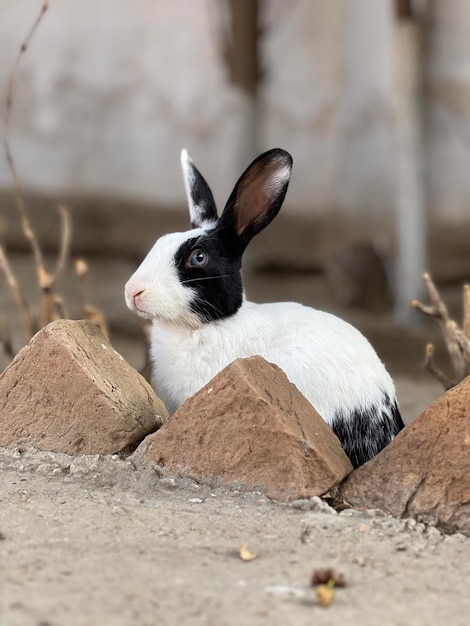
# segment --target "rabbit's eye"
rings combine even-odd
[[[192,252],[189,256],[186,262],[186,266],[190,268],[201,268],[206,266],[208,262],[208,256],[203,250],[199,249]]]

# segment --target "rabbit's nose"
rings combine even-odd
[[[139,302],[142,298],[145,291],[145,287],[132,281],[132,279],[125,285],[125,294],[126,302],[129,308],[135,309],[139,309]]]
[[[145,290],[146,289],[141,289],[141,290],[131,296],[132,298],[133,303],[137,306],[138,301],[140,297],[141,297]]]

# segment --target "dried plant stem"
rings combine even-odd
[[[8,357],[10,361],[13,360],[15,354],[8,326],[5,319],[2,317],[0,317],[0,346],[2,346],[4,354]]]
[[[434,348],[433,344],[429,343],[426,347],[426,351],[425,355],[424,366],[443,386],[447,390],[453,386],[452,381],[444,372],[437,367],[435,363],[433,358],[434,354]]]
[[[83,313],[87,303],[88,297],[88,277],[89,269],[88,265],[85,260],[81,259],[77,259],[75,262],[75,271],[78,277],[79,281],[79,301],[80,309]]]
[[[470,285],[464,285],[463,300],[464,315],[463,324],[463,332],[466,338],[470,339]]]
[[[69,212],[65,206],[60,205],[58,207],[61,219],[61,229],[59,253],[54,273],[50,274],[44,271],[39,272],[39,284],[42,291],[42,326],[47,325],[49,322],[64,316],[60,315],[59,311],[64,310],[63,300],[53,292],[57,279],[63,271],[69,256],[71,239],[71,225]]]
[[[42,3],[40,11],[25,40],[21,45],[9,79],[7,92],[4,143],[7,161],[13,181],[16,205],[20,214],[22,229],[25,236],[30,243],[34,258],[39,286],[42,292],[42,307],[41,324],[45,325],[57,317],[58,310],[64,306],[57,307],[57,297],[54,293],[55,282],[65,266],[70,251],[71,229],[69,212],[63,205],[59,206],[61,221],[60,249],[54,274],[50,274],[46,269],[41,248],[30,222],[10,146],[9,139],[17,72],[19,65],[24,54],[27,50],[31,40],[48,8],[48,1],[46,0]]]
[[[39,242],[30,222],[19,179],[12,153],[9,138],[18,67],[49,5],[48,0],[43,0],[39,13],[24,41],[21,45],[10,75],[7,88],[4,139],[4,145],[8,166],[12,177],[16,207],[20,216],[23,233],[30,244],[35,264],[38,284],[42,293],[41,312],[41,325],[43,326],[56,319],[68,317],[63,299],[55,293],[55,286],[58,278],[64,270],[70,253],[72,229],[69,210],[63,205],[58,206],[61,222],[60,243],[58,255],[53,273],[49,273],[45,267],[43,254]],[[26,338],[30,339],[38,330],[38,318],[34,310],[29,306],[9,264],[4,250],[0,246],[0,268],[3,272],[22,317]],[[104,333],[108,333],[105,316],[100,310],[87,303],[87,282],[88,266],[82,261],[82,266],[76,268],[80,279],[80,303],[83,316],[97,324]],[[6,353],[13,355],[8,328],[0,322],[0,343]]]
[[[72,230],[71,225],[70,212],[63,204],[59,204],[58,208],[61,219],[60,249],[54,273],[54,282],[58,278],[63,271],[67,263],[70,251]]]
[[[79,280],[79,291],[80,307],[83,318],[88,320],[95,324],[101,331],[104,335],[109,336],[109,333],[105,315],[101,310],[88,303],[88,278],[89,268],[87,263],[82,259],[77,259],[75,263],[75,270]]]
[[[97,326],[103,334],[107,337],[109,337],[109,332],[105,316],[103,312],[99,309],[92,305],[88,304],[84,308],[84,317],[91,322]]]
[[[467,375],[468,365],[470,361],[470,288],[467,284],[464,288],[463,299],[464,308],[463,321],[463,330],[450,318],[448,310],[429,274],[424,274],[423,279],[431,301],[431,305],[425,305],[415,299],[411,305],[424,314],[434,318],[439,324],[452,365],[454,371],[453,376],[449,377],[437,367],[433,360],[434,348],[432,344],[427,344],[424,366],[448,389],[456,385]]]
[[[450,318],[447,307],[441,298],[430,276],[427,273],[422,276],[432,305],[427,306],[415,300],[412,302],[412,306],[426,315],[434,318],[439,323],[456,375],[462,376],[465,365],[461,355],[460,350],[453,334],[449,326]]]
[[[4,144],[7,162],[13,180],[16,204],[20,213],[23,232],[30,243],[34,256],[40,285],[45,278],[47,274],[44,267],[42,255],[37,239],[29,221],[19,180],[9,143],[9,134],[15,87],[17,70],[23,55],[26,51],[33,36],[41,20],[48,8],[48,1],[45,0],[42,5],[39,14],[30,30],[29,34],[21,45],[8,82],[6,105]]]
[[[451,321],[450,324],[451,333],[455,336],[456,343],[457,343],[462,353],[465,363],[470,363],[470,337],[466,336],[463,330],[460,329],[455,322]]]
[[[6,255],[2,246],[0,246],[0,267],[4,274],[10,289],[23,319],[24,330],[27,340],[37,332],[37,317],[27,302],[16,278],[13,273],[8,261]]]
[[[45,326],[52,320],[53,304],[53,293],[50,287],[46,286],[47,287],[42,287],[42,305],[41,322],[41,326]]]

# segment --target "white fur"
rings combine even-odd
[[[180,283],[174,261],[174,254],[178,247],[190,237],[196,237],[207,232],[203,229],[194,229],[188,232],[167,234],[161,237],[155,244],[147,256],[125,286],[125,297],[128,307],[143,317],[165,321],[172,324],[186,325],[193,329],[201,326],[201,321],[190,309],[190,303],[193,293],[192,287],[184,286]]]
[[[199,213],[199,209],[194,203],[192,196],[191,189],[194,179],[194,174],[192,168],[192,160],[189,155],[186,149],[181,150],[181,158],[180,156],[184,184],[187,198],[188,202],[188,206],[190,215],[190,219],[193,220]]]
[[[188,206],[191,222],[195,224],[197,223],[202,226],[203,223],[205,227],[214,226],[217,220],[204,218],[200,207],[194,201],[192,193],[192,187],[195,181],[195,176],[193,168],[194,164],[186,149],[182,149],[180,158],[184,183],[188,204]]]
[[[314,406],[327,422],[331,423],[336,412],[342,411],[346,414],[353,411],[382,405],[384,392],[392,399],[396,397],[393,382],[370,344],[358,330],[335,316],[294,303],[256,304],[245,300],[238,312],[232,317],[202,326],[196,330],[181,327],[159,320],[153,322],[151,355],[155,366],[152,383],[172,414],[188,398],[206,384],[223,368],[237,358],[259,355],[281,367],[288,377]]]

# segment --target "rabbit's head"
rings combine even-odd
[[[158,239],[140,266],[124,287],[127,306],[144,317],[195,328],[207,323],[233,315],[241,306],[243,299],[243,288],[240,269],[243,253],[251,238],[267,226],[279,211],[287,191],[292,165],[292,158],[285,150],[274,149],[259,155],[241,176],[235,186],[220,217],[218,217],[212,193],[207,183],[184,149],[181,158],[184,179],[188,200],[192,230],[165,235]]]

